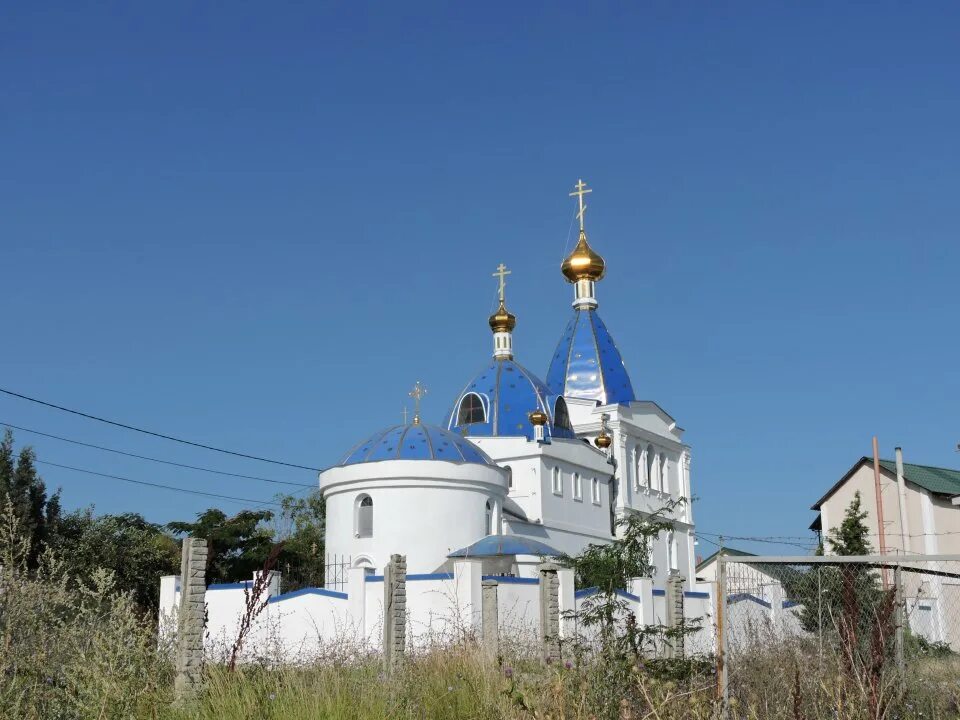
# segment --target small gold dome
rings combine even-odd
[[[547,415],[541,410],[538,409],[528,414],[528,416],[530,421],[532,425],[537,426],[541,426],[546,425],[549,419]]]
[[[499,307],[496,312],[489,317],[489,324],[493,332],[512,332],[516,325],[516,317],[511,313],[507,311],[503,302],[501,301]]]
[[[612,439],[610,437],[605,431],[601,430],[600,434],[596,437],[594,442],[597,447],[601,449],[605,449],[609,448],[612,443]]]
[[[601,256],[594,251],[587,242],[585,231],[581,230],[578,243],[571,254],[564,260],[561,266],[561,271],[568,281],[573,283],[581,279],[596,281],[602,279],[605,273],[605,262]]]

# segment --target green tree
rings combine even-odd
[[[61,515],[60,490],[48,497],[45,483],[36,471],[34,450],[26,445],[16,455],[14,451],[14,437],[12,431],[7,427],[0,443],[0,499],[9,498],[20,526],[30,543],[30,553],[27,561],[30,568],[35,568],[40,553],[55,531]]]
[[[169,522],[166,527],[174,533],[206,538],[210,543],[207,578],[208,583],[219,582],[235,582],[250,579],[253,573],[261,569],[273,545],[273,533],[264,524],[275,516],[269,511],[244,510],[231,517],[215,507],[198,514],[196,522]]]
[[[826,542],[833,554],[844,556],[861,555],[868,555],[872,553],[872,547],[869,541],[870,530],[865,521],[869,513],[862,509],[861,495],[858,490],[845,512],[844,518],[840,525],[830,530]]]
[[[161,526],[146,521],[141,515],[132,513],[95,516],[91,507],[70,513],[63,517],[50,543],[59,556],[68,560],[72,577],[90,583],[99,569],[107,569],[114,574],[115,587],[119,591],[130,592],[139,605],[153,612],[157,610],[159,580],[161,576],[179,573],[179,552],[176,540],[166,533]]]
[[[277,567],[281,572],[284,592],[305,587],[322,587],[324,583],[325,559],[324,544],[325,522],[325,504],[320,490],[314,490],[305,497],[298,497],[291,495],[281,495],[276,497],[282,508],[275,518],[274,541],[284,543]]]

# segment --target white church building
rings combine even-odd
[[[605,276],[606,262],[589,245],[584,227],[584,195],[590,192],[581,180],[571,195],[579,198],[579,242],[559,268],[574,290],[571,316],[542,378],[514,358],[512,336],[517,320],[506,308],[504,292],[506,268],[499,266],[500,305],[488,322],[493,335],[492,356],[462,387],[441,424],[427,424],[419,414],[420,384],[411,392],[418,404],[411,422],[380,430],[350,449],[336,465],[320,473],[319,484],[326,503],[326,550],[330,558],[346,558],[349,568],[379,572],[394,553],[407,556],[407,572],[414,576],[450,573],[457,558],[483,559],[483,573],[532,578],[542,556],[578,553],[589,544],[608,542],[615,536],[617,519],[628,514],[648,515],[681,498],[690,499],[690,450],[676,421],[654,401],[638,399],[621,355],[598,311],[597,285]],[[692,510],[688,500],[677,507],[670,517],[674,529],[661,535],[654,548],[655,585],[662,587],[668,575],[682,575],[690,589],[695,578]],[[327,588],[336,587],[338,573],[328,573]]]

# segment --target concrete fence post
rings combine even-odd
[[[498,598],[498,584],[496,580],[486,579],[482,581],[481,602],[481,620],[482,646],[484,654],[488,660],[495,661],[499,654]]]
[[[180,602],[177,617],[177,631],[175,665],[176,672],[174,684],[175,700],[180,703],[191,700],[201,690],[204,653],[206,569],[208,554],[207,540],[202,538],[185,537],[182,544],[180,591]]]
[[[401,664],[405,650],[406,630],[406,557],[395,553],[384,570],[384,606],[383,629],[383,648],[384,670],[387,675],[391,675],[396,668]]]
[[[540,616],[540,634],[544,661],[548,663],[561,660],[560,640],[560,619],[558,567],[551,563],[544,563],[539,566]]]
[[[682,628],[685,622],[684,611],[684,587],[685,577],[674,574],[667,579],[667,583],[665,603],[666,625],[671,629],[677,629],[681,631],[666,643],[666,656],[673,658],[684,656],[684,639]]]

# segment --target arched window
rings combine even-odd
[[[573,498],[578,501],[582,501],[582,479],[580,473],[574,473],[572,477],[573,493]]]
[[[555,495],[562,495],[562,479],[561,472],[559,467],[554,466],[552,469],[551,480],[552,478],[552,490]]]
[[[503,467],[506,472],[508,484],[508,492],[513,490],[514,484],[512,468],[508,465]]]
[[[485,526],[487,535],[494,535],[493,521],[494,517],[492,504],[490,500],[487,500],[485,508]]]
[[[600,482],[598,478],[592,478],[591,483],[591,488],[592,502],[598,506],[601,502],[601,497]]]
[[[457,425],[466,425],[486,422],[486,414],[482,398],[476,393],[467,393],[461,400],[457,420]]]
[[[372,537],[373,529],[373,501],[370,495],[359,495],[356,502],[355,517],[355,533],[357,537],[364,538]]]
[[[667,540],[668,558],[668,566],[670,570],[675,571],[679,569],[678,558],[678,552],[677,543],[674,531],[669,531]]]
[[[554,426],[572,431],[573,430],[565,401],[562,397],[558,397],[555,402],[554,409],[554,415],[553,422]]]
[[[652,445],[648,445],[644,454],[645,456],[645,469],[644,478],[647,488],[652,488],[653,484],[654,466],[655,456]]]
[[[665,454],[661,459],[660,472],[660,490],[665,493],[670,493],[668,459]]]

